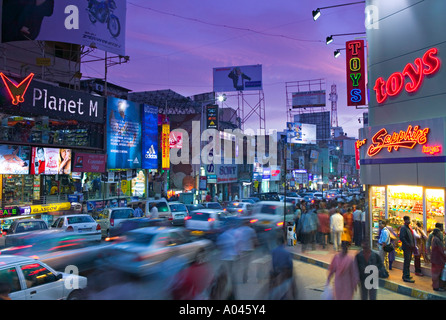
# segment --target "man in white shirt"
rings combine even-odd
[[[155,203],[152,203],[151,205],[152,207],[150,211],[150,217],[151,219],[155,219],[158,218],[158,211],[157,207]]]
[[[336,207],[336,210],[334,214],[330,217],[330,230],[332,235],[332,239],[335,251],[339,251],[341,247],[341,237],[343,232],[344,226],[344,219],[342,215],[340,213],[340,209]]]

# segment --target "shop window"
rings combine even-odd
[[[372,221],[372,231],[373,247],[376,248],[377,246],[377,242],[379,230],[379,220],[385,220],[385,210],[386,212],[385,203],[385,187],[371,187],[371,199]]]
[[[429,234],[435,227],[435,224],[438,223],[444,224],[444,211],[445,197],[445,193],[444,189],[426,189],[426,229]]]

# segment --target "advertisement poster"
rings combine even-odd
[[[213,82],[214,92],[222,92],[256,90],[262,90],[262,65],[250,65],[246,66],[237,66],[231,67],[213,68]]]
[[[71,174],[71,149],[48,148],[36,147],[32,147],[30,174],[36,174],[34,175],[43,174],[49,175],[62,174]]]
[[[161,145],[162,147],[162,169],[167,171],[170,167],[170,139],[169,141],[170,133],[170,125],[168,124],[163,124],[162,127]]]
[[[306,144],[316,144],[317,140],[316,139],[316,125],[301,123],[297,123],[287,122],[287,143]]]
[[[143,116],[142,139],[142,169],[158,169],[158,126],[156,125],[158,121],[158,107],[155,107],[147,105],[143,105]]]
[[[319,90],[321,91],[316,91],[300,92],[292,93],[292,107],[295,108],[318,107],[322,107],[326,105],[326,95],[325,90]]]
[[[4,0],[2,10],[2,43],[27,40],[68,42],[88,46],[94,44],[97,49],[121,55],[125,53],[126,0],[118,0],[101,1],[97,0],[79,0],[61,1],[51,0],[29,1]]]
[[[118,98],[108,97],[107,106],[107,169],[134,169],[141,168],[142,163],[141,154],[141,120],[140,105],[136,103]]]
[[[106,161],[107,155],[103,154],[98,154],[80,153],[76,152],[74,156],[73,162],[73,166],[72,171],[75,172],[101,172],[101,173],[106,171]]]
[[[31,148],[26,146],[0,145],[0,174],[29,174],[30,154]]]
[[[214,129],[218,130],[218,105],[208,105],[206,108],[206,128],[209,129]]]
[[[182,149],[183,140],[182,137],[182,132],[171,131],[170,134],[170,148],[178,149]]]

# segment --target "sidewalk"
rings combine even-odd
[[[432,280],[430,276],[430,268],[423,267],[423,277],[416,276],[413,272],[413,260],[411,267],[411,274],[416,283],[407,283],[402,280],[402,262],[396,261],[394,263],[393,269],[389,271],[389,278],[385,279],[380,278],[379,287],[396,292],[400,294],[409,296],[423,300],[446,300],[446,292],[437,292],[432,289]],[[326,249],[322,249],[321,246],[317,245],[315,250],[308,250],[304,252],[301,251],[301,245],[297,244],[295,247],[289,246],[286,247],[293,255],[296,260],[316,265],[327,270],[336,252],[333,250],[332,246],[328,246]],[[354,255],[361,249],[353,246],[349,250],[349,254]]]

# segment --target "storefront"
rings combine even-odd
[[[375,12],[387,19],[379,19],[379,26],[373,25],[367,29],[367,46],[369,95],[368,100],[368,127],[361,129],[356,145],[359,155],[360,179],[367,192],[368,216],[368,232],[372,245],[376,249],[379,220],[386,219],[396,232],[403,224],[403,216],[410,217],[412,226],[419,224],[427,235],[437,223],[445,224],[446,156],[445,117],[444,106],[446,102],[444,86],[446,82],[446,70],[443,64],[446,59],[446,45],[442,31],[445,26],[444,19],[439,15],[432,15],[431,3],[421,2],[409,7],[405,3],[382,2],[367,0],[366,6],[373,6]],[[446,2],[437,1],[435,11],[440,12],[446,11]],[[397,254],[402,255],[399,242],[396,250]]]

